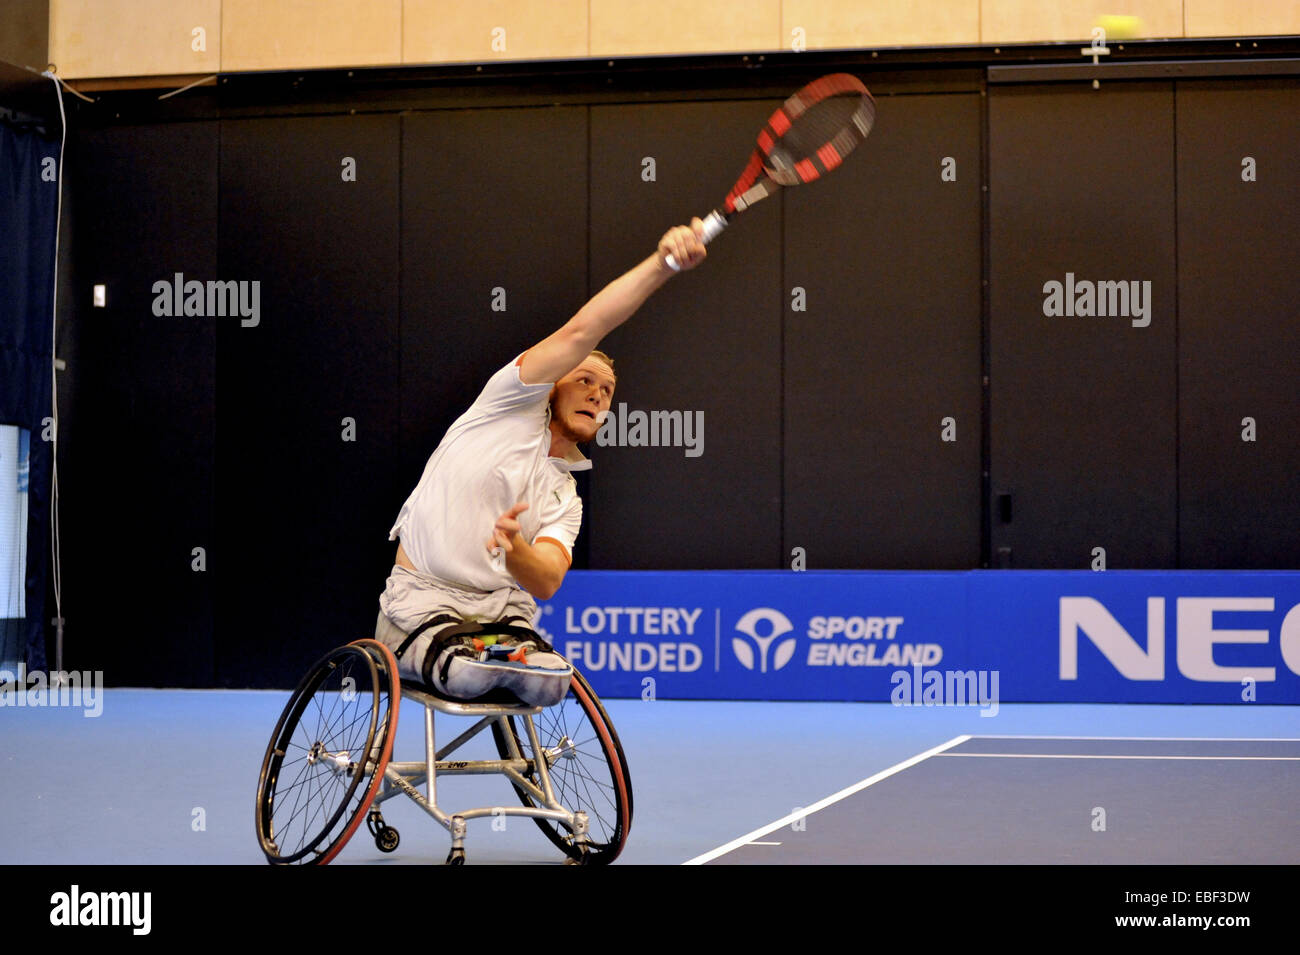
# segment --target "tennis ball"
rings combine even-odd
[[[1137,38],[1143,34],[1144,28],[1141,18],[1131,15],[1103,15],[1098,17],[1095,25],[1104,29],[1107,40],[1120,40]]]

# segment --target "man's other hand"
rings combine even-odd
[[[494,526],[493,535],[487,542],[486,546],[489,553],[495,554],[498,548],[507,552],[513,551],[513,538],[521,531],[521,526],[517,519],[518,515],[530,505],[520,502],[499,517]]]

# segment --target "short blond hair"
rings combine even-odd
[[[612,373],[617,377],[617,373],[615,371],[613,359],[601,350],[593,349],[589,354],[588,358],[593,356],[603,361],[609,366]]]

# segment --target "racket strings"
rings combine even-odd
[[[833,74],[814,81],[790,96],[771,116],[757,136],[757,147],[719,211],[727,218],[760,200],[781,187],[810,182],[839,166],[850,152],[865,139],[874,125],[876,109],[874,99],[860,80],[849,74]]]
[[[832,96],[800,110],[780,137],[774,141],[766,158],[769,174],[783,185],[807,181],[837,166],[852,148],[862,141],[870,128],[869,109],[870,101],[866,95],[852,92]],[[811,162],[815,156],[818,161],[820,170]]]

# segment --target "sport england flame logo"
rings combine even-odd
[[[768,672],[768,651],[773,641],[794,629],[787,617],[778,610],[764,607],[750,610],[735,624],[735,629],[751,638],[759,649],[759,670],[764,673]],[[795,652],[796,638],[791,637],[776,646],[772,659],[772,670],[779,670],[789,662]],[[754,652],[748,642],[738,637],[732,637],[733,652],[741,665],[750,670],[754,669]],[[768,636],[759,636],[756,625],[765,620],[771,627]]]

